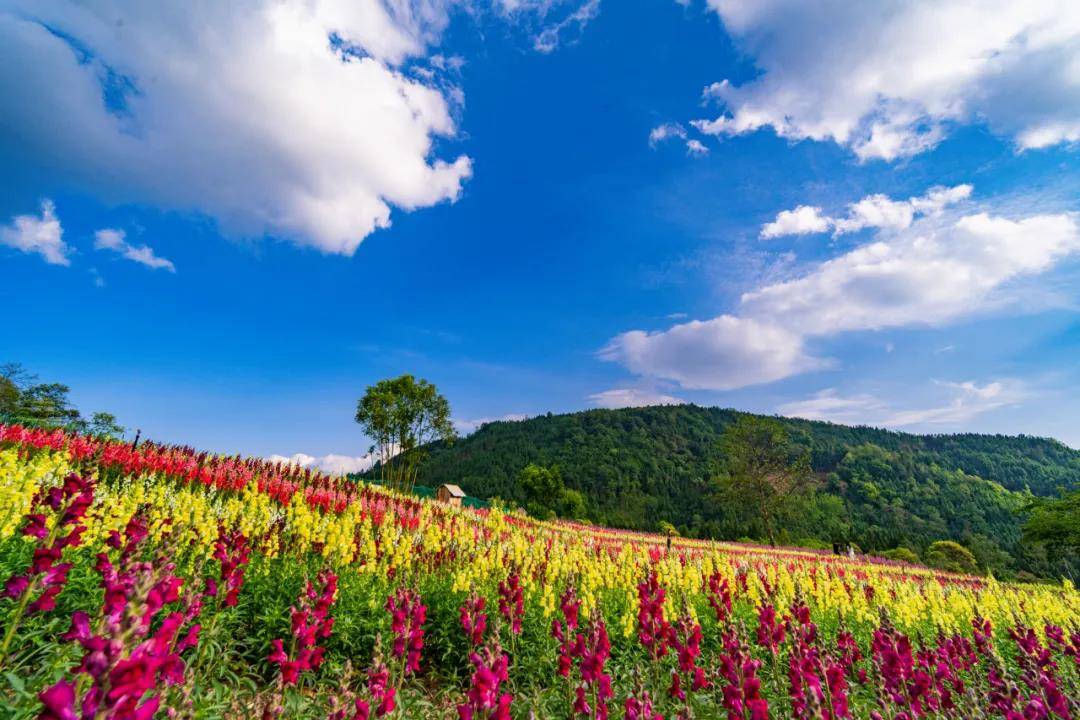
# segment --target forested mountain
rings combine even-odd
[[[827,543],[848,540],[871,552],[906,546],[920,553],[935,540],[956,539],[969,547],[984,566],[1006,576],[1021,570],[1049,576],[1068,567],[1022,540],[1020,510],[1032,496],[1055,496],[1080,484],[1080,453],[1057,441],[1036,437],[968,434],[922,436],[864,427],[780,418],[794,442],[809,450],[816,483],[814,491],[787,510],[781,521],[783,542]],[[593,522],[634,529],[657,529],[662,521],[673,524],[682,534],[727,539],[764,537],[756,519],[734,503],[720,501],[716,481],[727,472],[719,441],[725,427],[741,414],[732,410],[685,405],[589,411],[563,415],[546,415],[519,422],[492,422],[453,444],[433,444],[418,474],[424,484],[458,483],[468,494],[522,503],[526,499],[518,478],[525,465],[557,466],[567,488],[582,493],[587,518]]]

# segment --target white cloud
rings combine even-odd
[[[363,472],[371,468],[379,457],[371,452],[362,456],[352,456],[333,454],[317,457],[301,453],[297,453],[291,456],[271,455],[267,459],[273,462],[290,465],[297,465],[303,468],[317,469],[328,474],[340,475]]]
[[[899,427],[920,424],[954,424],[966,422],[976,416],[1004,406],[1014,405],[1023,400],[1026,394],[1022,389],[999,381],[991,382],[980,386],[971,380],[959,383],[938,383],[952,391],[953,399],[942,406],[911,410],[900,411],[885,419],[883,425]]]
[[[534,38],[534,49],[541,53],[550,53],[557,49],[565,40],[566,35],[573,37],[580,36],[586,26],[590,22],[599,14],[600,6],[600,0],[586,0],[561,19],[547,24]],[[564,4],[550,0],[534,0],[530,2],[524,2],[520,0],[512,0],[509,4],[505,0],[501,0],[503,5],[513,4],[518,8],[524,7],[535,12],[539,11],[543,15],[547,15],[554,6]]]
[[[798,234],[821,233],[833,228],[835,236],[868,228],[879,228],[889,230],[900,230],[911,226],[916,217],[938,215],[946,208],[969,198],[973,189],[971,185],[963,184],[952,187],[933,187],[924,195],[903,200],[894,200],[883,194],[871,195],[849,205],[846,217],[831,217],[823,215],[820,207],[801,205],[792,210],[780,211],[774,221],[763,225],[760,235],[763,239]]]
[[[40,254],[47,263],[67,266],[71,264],[68,255],[70,248],[62,240],[63,230],[60,222],[55,213],[55,207],[51,201],[46,200],[41,203],[41,215],[18,215],[7,225],[0,227],[0,244],[15,248],[23,252]]]
[[[600,358],[615,361],[639,376],[675,381],[684,388],[725,390],[774,381],[831,365],[828,359],[816,356],[808,346],[813,340],[850,332],[914,326],[938,326],[974,315],[1013,306],[1024,293],[1011,292],[1021,280],[1042,274],[1080,250],[1080,216],[1071,213],[1041,214],[1015,219],[980,212],[967,215],[954,211],[923,217],[902,230],[880,228],[874,240],[811,267],[793,279],[767,284],[742,295],[737,311],[708,320],[679,323],[662,332],[631,331],[618,335],[600,353]]]
[[[687,136],[685,128],[679,123],[664,123],[655,127],[650,131],[649,138],[649,145],[654,148],[659,144],[669,139],[680,139],[685,140]]]
[[[686,141],[687,153],[692,156],[699,157],[709,154],[709,149],[700,141],[696,139],[690,139]]]
[[[702,157],[709,154],[709,149],[698,139],[688,138],[687,132],[684,126],[679,123],[668,122],[654,127],[649,134],[649,146],[654,149],[660,144],[673,139],[682,141],[686,149],[687,154],[694,157]]]
[[[780,405],[777,410],[782,415],[807,419],[856,424],[868,423],[868,414],[872,411],[878,411],[885,407],[884,403],[871,395],[861,394],[848,397],[842,397],[834,387],[823,390],[804,400],[790,402]]]
[[[687,403],[684,399],[650,390],[645,390],[634,388],[616,388],[589,395],[588,400],[598,407],[611,409],[660,405],[678,405]]]
[[[724,111],[719,117],[693,122],[703,133],[737,135],[768,127],[785,139],[833,141],[852,149],[860,159],[893,159],[922,152],[938,144],[954,124],[980,122],[1025,150],[1080,140],[1080,5],[1070,0],[982,0],[917,0],[912,2],[852,3],[839,0],[808,4],[797,0],[706,0],[739,45],[753,57],[761,73],[741,86],[726,80],[710,85],[705,95],[722,103]]]
[[[619,362],[635,374],[675,381],[685,388],[724,390],[773,381],[795,374],[824,366],[824,362],[805,353],[802,336],[776,325],[728,315],[724,315],[707,321],[692,321],[676,325],[663,332],[630,331],[614,338],[599,354],[604,359]]]
[[[0,14],[0,42],[8,61],[0,65],[0,121],[21,144],[13,150],[112,202],[147,202],[170,208],[200,211],[216,219],[225,232],[250,238],[270,234],[330,253],[352,254],[367,234],[390,225],[391,207],[411,210],[458,198],[472,165],[465,155],[444,159],[435,155],[434,138],[454,136],[456,129],[443,83],[411,78],[407,64],[422,58],[427,44],[445,25],[448,2],[384,3],[379,0],[256,0],[188,5],[96,0],[76,5],[17,1]]]
[[[175,274],[175,266],[170,260],[157,256],[149,246],[144,245],[134,246],[125,241],[126,233],[122,230],[105,228],[95,232],[94,248],[100,250],[112,250],[127,259],[153,269],[165,269]]]
[[[828,230],[832,222],[829,218],[822,216],[820,207],[800,205],[793,210],[785,210],[778,213],[774,221],[766,224],[761,229],[760,236],[765,239],[796,234],[820,233]]]
[[[742,295],[743,313],[780,324],[804,335],[832,335],[840,332],[917,325],[938,325],[992,306],[996,292],[1011,280],[1040,273],[1080,248],[1080,226],[1076,217],[1070,214],[1038,215],[1016,220],[980,213],[940,222],[930,218],[891,238],[875,240],[823,263],[800,278],[767,286]]]
[[[808,399],[781,404],[777,410],[782,415],[850,424],[861,424],[892,428],[901,428],[919,425],[956,425],[965,423],[980,415],[999,408],[1018,404],[1028,397],[1028,392],[1016,382],[999,380],[980,385],[974,381],[956,382],[935,382],[939,386],[947,389],[949,397],[942,402],[925,407],[899,409],[872,395],[862,394],[844,397],[833,388],[820,391]]]
[[[493,422],[519,422],[529,419],[529,415],[521,413],[510,413],[495,417],[485,417],[469,419],[453,419],[453,423],[456,430],[462,434],[470,434],[484,425]]]

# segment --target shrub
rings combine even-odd
[[[884,551],[880,553],[881,557],[888,559],[912,564],[916,564],[920,563],[920,559],[917,553],[906,547],[898,547],[893,549]]]
[[[942,539],[931,544],[925,554],[926,563],[930,566],[944,571],[971,574],[978,573],[978,564],[974,556],[968,549],[956,542]]]

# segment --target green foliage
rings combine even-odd
[[[1080,547],[1080,490],[1075,490],[1059,499],[1040,498],[1032,501],[1027,509],[1030,515],[1023,529],[1025,537],[1038,542],[1044,543],[1056,553],[1074,551]]]
[[[956,542],[947,540],[940,540],[931,544],[925,552],[926,563],[931,567],[951,572],[974,574],[978,572],[978,564],[976,558],[968,549]]]
[[[548,468],[531,463],[523,468],[519,476],[519,482],[525,494],[526,500],[526,510],[535,517],[546,519],[557,517],[582,520],[587,518],[586,506],[584,496],[579,491],[566,489],[558,466]]]
[[[752,509],[760,520],[770,544],[776,545],[776,518],[798,494],[809,489],[811,477],[808,452],[792,443],[786,428],[775,419],[743,414],[727,427],[719,441],[723,455],[725,472],[719,479],[721,503],[731,503]]]
[[[1020,510],[1039,497],[1057,497],[1060,488],[1075,489],[1080,481],[1080,453],[1052,439],[991,435],[919,436],[878,429],[783,418],[772,419],[787,432],[792,454],[808,453],[815,488],[776,508],[775,533],[778,543],[813,537],[823,542],[850,542],[874,554],[903,545],[923,553],[935,539],[952,538],[970,547],[984,567],[1005,578],[1021,571],[1057,578],[1080,571],[1075,551],[1046,552],[1037,533],[1022,535]],[[547,415],[520,422],[492,422],[452,446],[435,442],[421,469],[428,484],[454,483],[477,497],[497,496],[524,506],[526,498],[517,476],[528,463],[559,468],[566,488],[582,493],[588,517],[597,523],[640,530],[657,530],[663,520],[687,536],[731,540],[747,537],[763,540],[769,536],[759,514],[743,504],[718,497],[717,487],[730,472],[721,439],[727,427],[745,415],[731,410],[688,405],[589,411],[564,415]]]
[[[921,562],[918,554],[909,548],[905,547],[898,547],[893,549],[880,552],[879,555],[887,559],[913,564],[918,564]]]
[[[69,399],[70,387],[61,383],[39,383],[37,376],[29,372],[19,363],[0,364],[0,421],[15,422],[33,426],[66,427],[79,431],[116,437],[122,436],[125,429],[118,425],[116,417],[108,412],[95,412],[88,423]]]
[[[380,457],[379,468],[380,481],[396,490],[407,491],[415,484],[419,466],[426,454],[425,446],[437,439],[449,445],[456,437],[451,420],[449,403],[434,385],[423,379],[417,380],[410,374],[404,374],[396,378],[383,380],[369,387],[358,403],[355,419],[369,437],[375,440]]]
[[[680,534],[676,528],[671,523],[661,520],[658,524],[658,531],[662,534],[669,537],[678,537]]]
[[[88,424],[88,431],[93,434],[110,438],[121,438],[124,434],[125,428],[119,425],[115,416],[111,413],[98,411],[92,414],[91,418]]]

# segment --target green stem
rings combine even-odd
[[[4,662],[7,658],[7,654],[12,641],[19,626],[28,605],[31,597],[37,585],[38,578],[36,575],[30,582],[21,596],[13,618],[10,623],[0,646],[0,668],[4,667]]]

